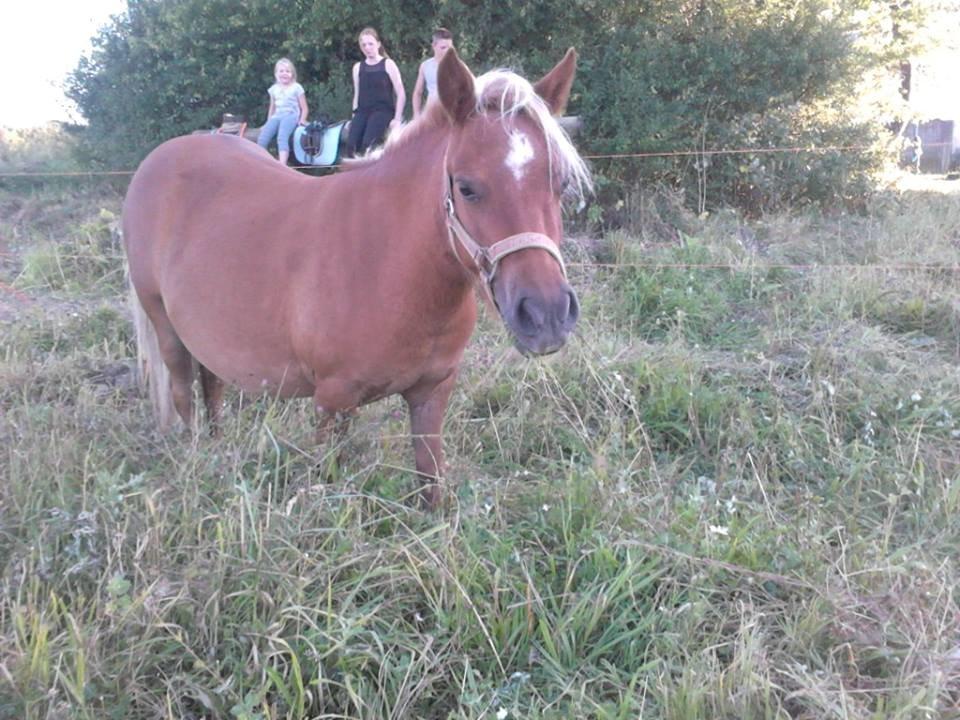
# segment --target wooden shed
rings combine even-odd
[[[919,144],[920,154],[919,171],[925,173],[943,174],[949,171],[955,153],[958,149],[958,141],[956,123],[952,120],[936,119],[918,123],[910,123],[905,132],[905,136],[913,140],[915,148]]]

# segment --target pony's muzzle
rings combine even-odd
[[[576,294],[570,286],[564,283],[555,295],[548,297],[531,294],[522,296],[511,306],[504,319],[512,330],[520,350],[525,353],[541,355],[555,352],[562,348],[578,320],[580,311],[579,304]]]

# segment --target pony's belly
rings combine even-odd
[[[300,397],[312,395],[314,390],[312,375],[305,372],[298,360],[292,357],[259,353],[249,350],[229,352],[223,347],[216,353],[192,352],[198,361],[224,381],[250,394],[267,394],[283,398]]]
[[[268,373],[249,372],[237,378],[229,381],[247,393],[254,394],[264,394],[284,398],[303,397],[312,395],[314,391],[313,384],[299,373],[295,374],[291,373],[279,376]]]
[[[313,391],[312,373],[303,366],[293,350],[289,339],[282,329],[256,313],[254,308],[243,308],[232,321],[223,307],[217,308],[213,303],[189,305],[169,302],[169,316],[183,343],[196,360],[225,382],[253,394],[268,394],[280,397],[298,397],[311,395]]]

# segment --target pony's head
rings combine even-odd
[[[566,106],[575,72],[576,54],[571,48],[560,63],[534,85],[513,73],[499,69],[475,78],[452,48],[444,56],[438,69],[439,100],[452,127],[445,160],[448,222],[453,237],[459,239],[453,250],[467,268],[484,276],[501,315],[522,352],[536,354],[555,352],[564,344],[579,316],[578,299],[567,281],[559,249],[562,232],[562,202],[566,199],[581,200],[590,187],[589,171],[555,118]]]

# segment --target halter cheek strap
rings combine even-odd
[[[452,177],[448,176],[448,186],[444,201],[447,216],[448,238],[454,255],[462,263],[455,241],[459,241],[460,245],[472,260],[478,274],[483,281],[484,290],[496,307],[496,302],[493,296],[492,285],[501,261],[508,255],[527,249],[540,249],[549,253],[559,265],[565,279],[567,276],[564,261],[554,242],[545,234],[533,232],[524,232],[509,236],[489,246],[481,246],[476,242],[457,216],[452,193]]]

